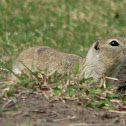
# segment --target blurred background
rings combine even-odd
[[[1,0],[0,3],[0,58],[2,62],[6,62],[11,66],[15,59],[21,51],[29,47],[34,46],[42,45],[43,46],[48,46],[56,49],[63,52],[74,53],[83,57],[85,57],[87,51],[89,47],[92,43],[98,39],[115,36],[126,37],[126,1],[124,0],[66,0]]]

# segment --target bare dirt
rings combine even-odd
[[[11,123],[15,126],[21,126],[26,124],[30,126],[89,126],[87,125],[94,126],[125,126],[126,124],[126,113],[124,112],[120,113],[122,112],[115,111],[111,112],[107,110],[102,109],[98,109],[89,107],[85,107],[84,105],[86,101],[81,99],[81,103],[79,100],[69,100],[65,99],[61,100],[54,100],[50,102],[41,98],[39,94],[34,93],[32,92],[27,94],[26,92],[24,93],[16,92],[15,95],[17,99],[16,103],[11,102],[6,105],[6,109],[7,108],[13,111],[11,111],[0,112],[0,126],[4,126],[8,124],[8,126],[10,126]],[[0,107],[4,106],[4,102],[1,102]]]

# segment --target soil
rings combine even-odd
[[[27,124],[29,126],[90,126],[118,126],[125,126],[126,124],[126,114],[123,110],[123,112],[115,111],[111,112],[107,110],[94,108],[89,107],[85,107],[84,105],[86,101],[81,99],[81,103],[79,100],[69,100],[65,99],[59,100],[54,100],[49,102],[41,97],[40,95],[33,92],[27,94],[22,92],[21,95],[18,91],[15,95],[17,99],[17,103],[11,102],[6,105],[5,105],[10,111],[0,112],[0,126],[4,126],[8,124],[8,126],[12,124],[14,124],[11,126],[23,126]],[[4,102],[3,101],[0,105],[1,108],[4,104]]]
[[[0,112],[0,126],[50,126],[114,126],[126,126],[126,111],[109,110],[94,108],[85,106],[86,101],[83,99],[79,100],[79,99],[72,100],[68,99],[64,99],[56,100],[49,101],[45,99],[39,94],[35,92],[24,91],[22,90],[23,91],[18,91],[13,94],[13,96],[17,99],[15,103],[11,101],[15,101],[13,99],[7,103],[3,100],[0,101],[0,108],[6,108],[5,110]],[[121,80],[121,82],[125,87],[125,78],[126,74],[125,69],[125,65],[118,76]]]

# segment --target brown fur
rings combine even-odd
[[[21,74],[21,73],[26,71],[27,70],[25,66],[34,71],[38,70],[42,71],[46,69],[48,70],[48,73],[58,71],[59,73],[63,73],[66,72],[70,74],[71,74],[74,72],[74,68],[75,64],[79,63],[79,71],[78,76],[80,77],[89,78],[91,77],[96,81],[100,78],[104,76],[106,73],[115,68],[126,60],[126,39],[118,37],[115,37],[111,38],[99,40],[97,42],[93,43],[89,50],[85,59],[82,59],[81,57],[74,54],[69,54],[57,51],[51,48],[44,46],[42,46],[32,47],[22,52],[21,53],[16,60],[13,66],[13,71],[17,74]],[[117,41],[119,44],[119,46],[111,46],[110,43],[112,41]],[[117,73],[116,71],[115,73],[111,75],[111,76],[115,77]],[[14,75],[13,78],[14,79],[15,79]]]

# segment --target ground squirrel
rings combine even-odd
[[[81,58],[81,57],[74,54],[69,54],[57,51],[49,47],[43,46],[32,47],[20,53],[20,54],[13,65],[13,67],[12,69],[15,74],[21,74],[21,73],[26,71],[27,70],[26,66],[27,67],[32,70],[37,71],[35,70],[39,70],[41,71],[47,68],[48,70],[48,72],[52,72],[56,71],[60,73],[66,71],[71,74],[72,73],[74,72],[74,65],[78,63],[79,65],[79,71],[78,73],[79,77],[89,78],[93,78],[96,81],[107,73],[111,70],[115,68],[126,60],[126,39],[118,37],[115,37],[111,38],[99,40],[93,43],[89,50],[85,59]],[[118,72],[113,72],[115,73],[110,76],[115,77],[117,73]]]

